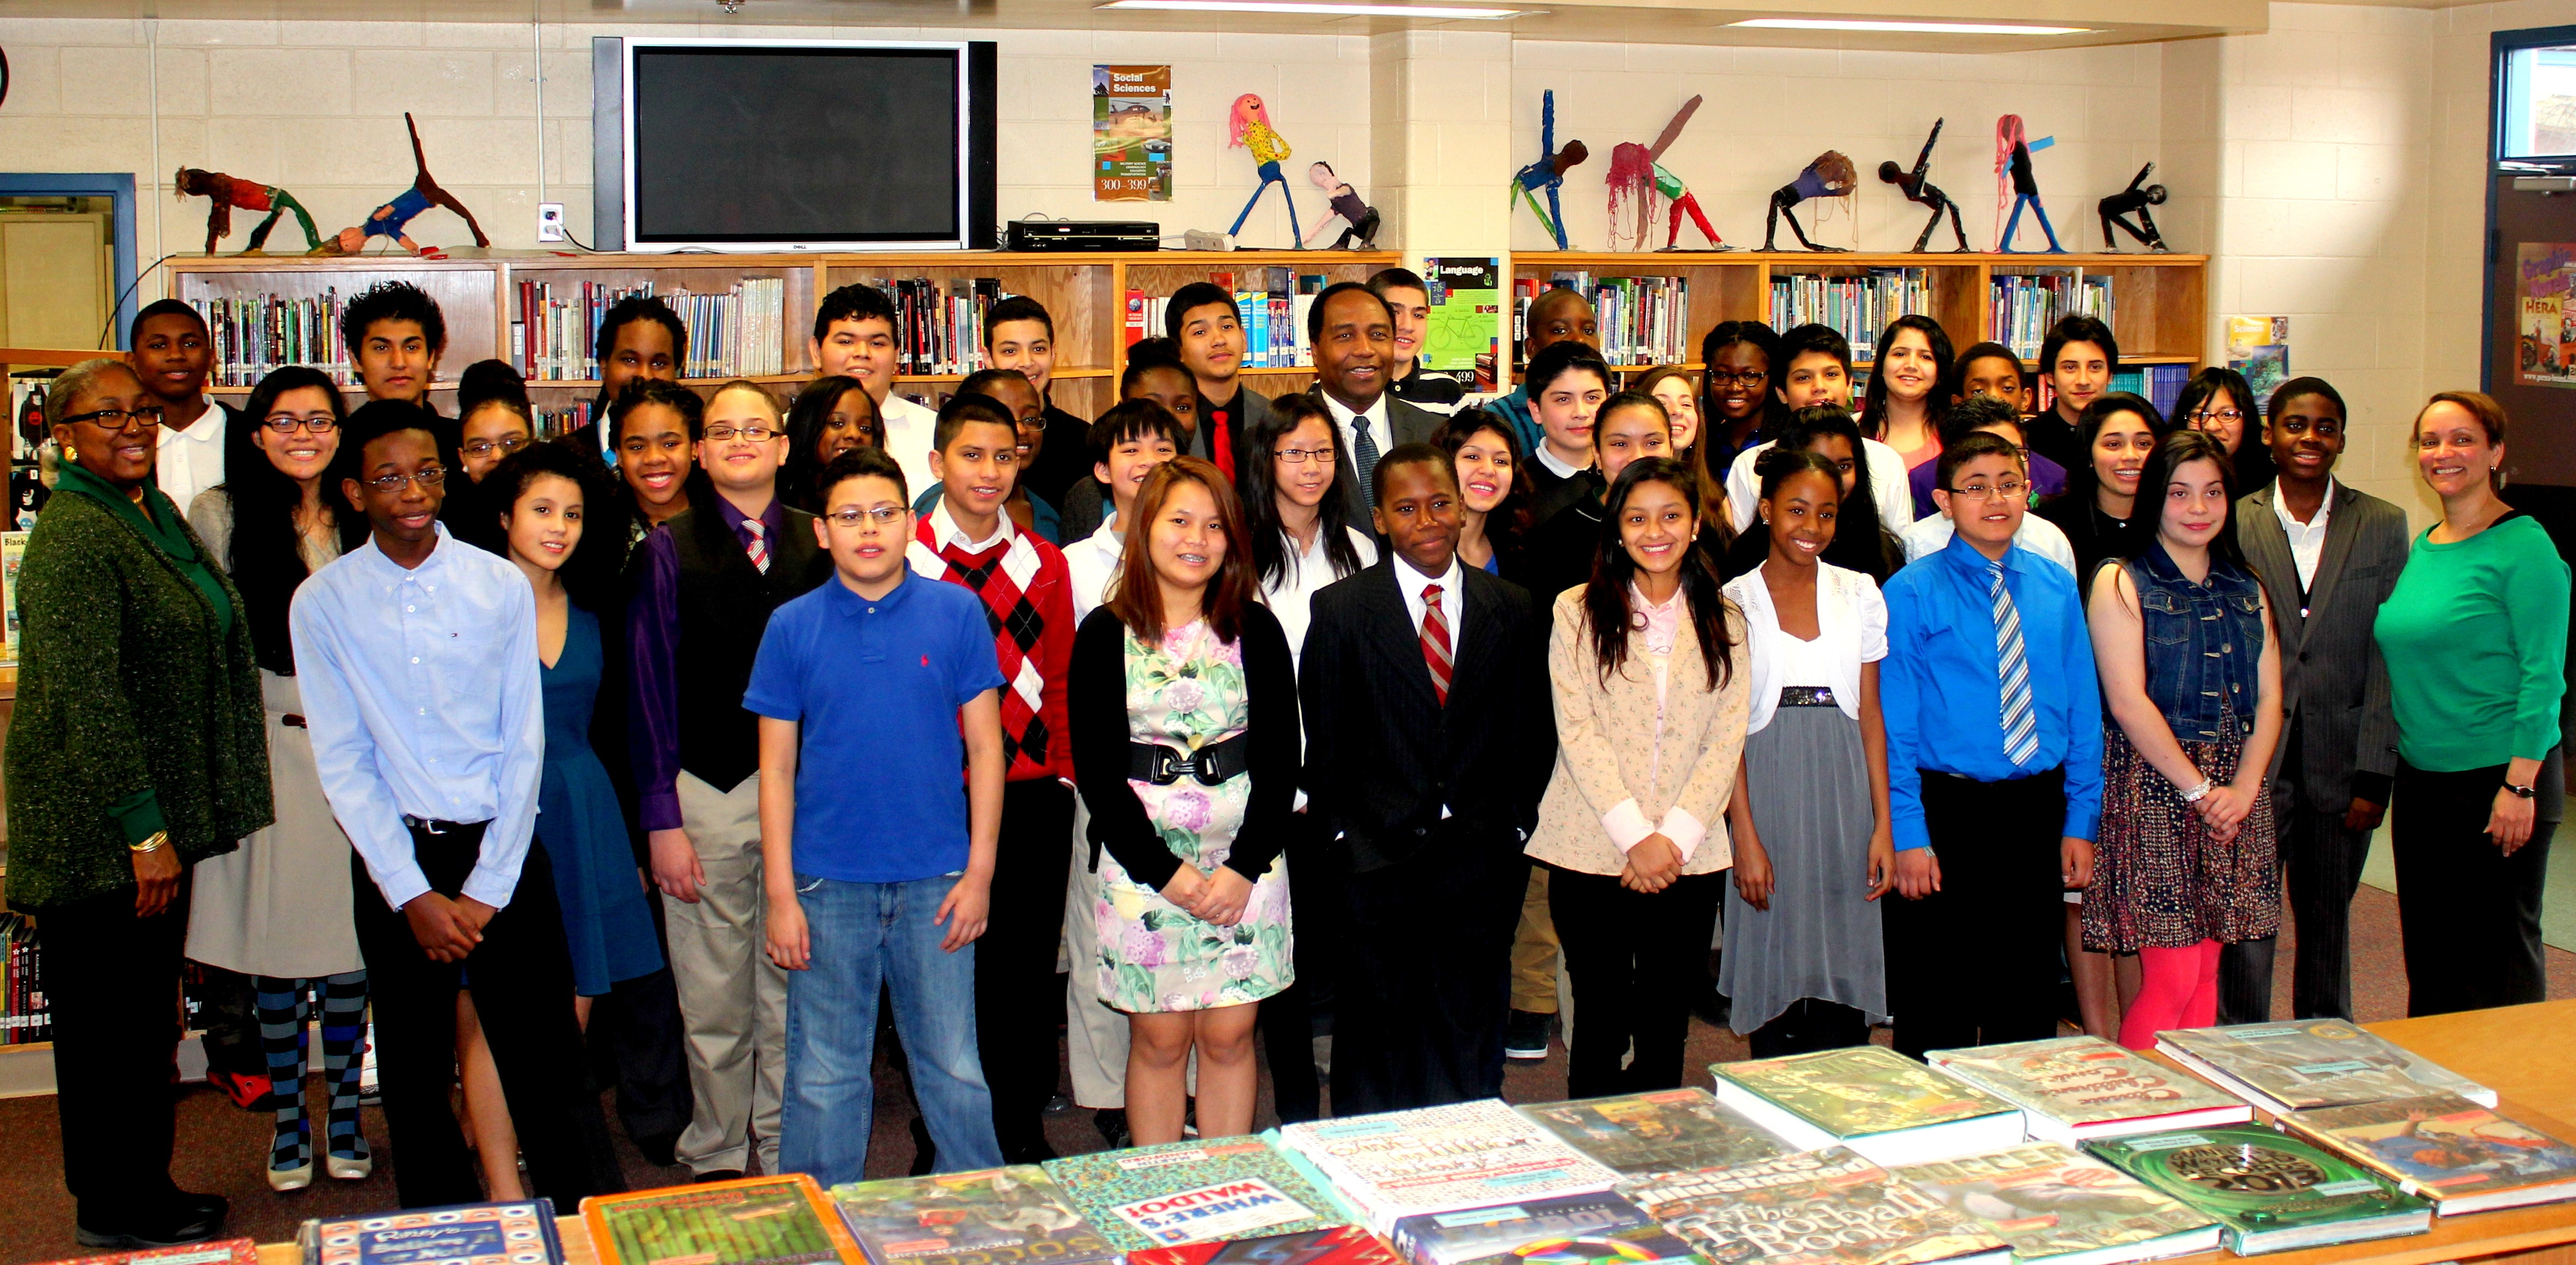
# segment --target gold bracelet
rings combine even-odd
[[[168,835],[166,829],[157,831],[142,842],[128,845],[131,852],[139,855],[160,851],[168,842]]]

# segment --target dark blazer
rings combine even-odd
[[[1389,395],[1385,399],[1388,436],[1377,437],[1381,455],[1404,443],[1431,442],[1446,419]],[[1344,483],[1344,495],[1351,514],[1351,523],[1374,535],[1372,507],[1362,494],[1358,480],[1354,478]],[[1319,382],[1306,393],[1321,405],[1325,397]],[[1345,469],[1356,472],[1357,453],[1351,453]],[[1336,425],[1336,447],[1343,447]]]
[[[2303,602],[2296,566],[2274,506],[2278,482],[2267,484],[2237,501],[2235,526],[2239,545],[2266,590],[2279,636],[2285,721],[2300,736],[2300,786],[2275,786],[2276,799],[2297,793],[2301,803],[2321,813],[2343,814],[2357,793],[2385,805],[2398,758],[2388,672],[2372,631],[2377,611],[2393,591],[2410,551],[2404,511],[2339,481],[2334,486],[2326,536],[2312,589]]]
[[[1091,809],[1087,831],[1096,868],[1098,849],[1106,848],[1138,883],[1160,889],[1180,866],[1128,783],[1130,734],[1125,625],[1106,604],[1092,611],[1077,631],[1067,682],[1070,746],[1080,792]],[[1249,801],[1225,866],[1256,882],[1272,867],[1297,823],[1292,810],[1299,770],[1299,705],[1295,668],[1282,627],[1267,608],[1256,603],[1245,609],[1239,640],[1247,701]]]
[[[1532,828],[1554,762],[1555,736],[1547,666],[1545,614],[1519,586],[1464,565],[1451,688],[1445,708],[1437,697],[1397,577],[1403,562],[1392,557],[1317,591],[1300,669],[1306,728],[1306,779],[1310,816],[1346,843],[1352,870],[1364,872],[1401,862],[1426,845],[1446,803],[1454,825],[1499,849],[1520,850]]]

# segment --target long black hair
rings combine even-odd
[[[1248,530],[1257,579],[1265,589],[1287,581],[1298,562],[1288,551],[1283,522],[1276,500],[1279,486],[1273,472],[1272,454],[1282,440],[1310,419],[1323,422],[1327,435],[1336,435],[1329,412],[1314,397],[1298,393],[1276,400],[1268,413],[1247,426],[1248,463],[1241,472]],[[1317,508],[1322,547],[1335,579],[1361,570],[1361,563],[1350,538],[1348,504],[1343,492],[1356,476],[1335,438],[1332,480]]]
[[[2199,430],[2180,429],[2161,435],[2142,469],[2137,505],[2132,514],[2150,513],[2155,516],[2146,525],[2148,530],[2131,533],[2128,557],[2135,559],[2160,546],[2161,515],[2166,493],[2175,470],[2193,461],[2210,460],[2218,469],[2223,487],[2222,513],[2226,516],[2207,547],[2212,561],[2232,566],[2240,572],[2251,572],[2238,543],[2234,520],[2237,491],[2234,469],[2229,455],[2216,436]]]
[[[2079,461],[2067,470],[2067,483],[2063,498],[2088,506],[2094,505],[2099,483],[2091,451],[2098,434],[2109,419],[2123,413],[2134,413],[2141,417],[2159,442],[2174,430],[2151,402],[2135,394],[2123,392],[2110,392],[2096,397],[2080,415],[2077,431]],[[2142,482],[2141,496],[2146,488]]]
[[[777,495],[785,504],[817,513],[824,489],[816,485],[824,465],[815,459],[813,451],[829,413],[852,391],[868,395],[859,379],[843,375],[828,375],[814,379],[801,388],[787,410],[785,428],[789,443],[788,458],[778,478]],[[868,397],[870,419],[862,447],[883,447],[882,415],[872,395]]]
[[[1936,435],[1948,402],[1947,397],[1955,366],[1952,342],[1940,323],[1928,315],[1908,314],[1897,318],[1886,327],[1877,344],[1879,360],[1870,373],[1859,421],[1864,431],[1876,438],[1885,438],[1887,424],[1886,415],[1888,392],[1884,367],[1886,354],[1900,332],[1911,330],[1925,335],[1934,359],[1934,380],[1925,401],[1927,427]]]
[[[1443,421],[1431,442],[1455,460],[1458,451],[1478,433],[1496,434],[1509,454],[1512,470],[1509,491],[1486,516],[1483,536],[1499,557],[1511,551],[1531,528],[1532,500],[1527,454],[1521,449],[1516,431],[1508,420],[1476,406],[1462,407]]]
[[[1642,625],[1642,616],[1632,610],[1629,595],[1637,567],[1625,547],[1619,527],[1627,504],[1639,484],[1654,482],[1671,486],[1696,518],[1701,498],[1696,475],[1687,464],[1665,457],[1638,458],[1623,469],[1608,491],[1591,576],[1583,595],[1600,682],[1604,684],[1627,663],[1631,630]],[[1726,603],[1719,579],[1690,539],[1684,539],[1679,574],[1680,587],[1706,668],[1705,688],[1713,692],[1730,677],[1733,640],[1726,621]]]
[[[304,498],[301,487],[272,463],[255,439],[279,397],[307,387],[320,390],[329,401],[335,423],[346,423],[346,406],[339,387],[324,372],[304,366],[286,366],[263,376],[224,438],[225,480],[233,521],[226,557],[220,560],[242,594],[258,666],[283,676],[294,676],[294,658],[287,622],[293,594],[309,574],[294,517]],[[357,456],[342,428],[339,447],[321,476],[321,506],[336,524],[342,553],[365,541],[369,528],[365,516],[349,509],[340,492],[342,478],[355,476]]]
[[[626,511],[604,464],[587,453],[560,444],[535,444],[507,457],[489,473],[481,484],[482,500],[498,520],[512,513],[530,484],[548,474],[572,481],[582,492],[584,517],[582,537],[556,572],[573,604],[597,612],[612,598],[623,561]],[[500,528],[500,545],[492,551],[509,558],[506,528]]]
[[[1842,497],[1835,538],[1820,557],[1834,565],[1862,573],[1881,584],[1903,563],[1901,549],[1884,527],[1865,444],[1855,418],[1841,405],[1823,404],[1797,410],[1774,448],[1803,452],[1819,437],[1831,435],[1846,439],[1853,454],[1855,479],[1851,491]],[[1761,537],[1763,550],[1768,551],[1767,532]]]

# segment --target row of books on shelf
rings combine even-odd
[[[1844,336],[1856,361],[1875,361],[1879,335],[1898,317],[1932,311],[1932,292],[1928,268],[1875,268],[1856,276],[1793,274],[1774,276],[1771,282],[1771,325],[1782,332],[1811,322],[1829,325]]]
[[[327,288],[317,297],[291,297],[272,294],[188,300],[208,325],[214,358],[209,380],[213,386],[251,387],[270,372],[293,364],[322,370],[343,386],[359,382],[339,328],[346,303],[335,288]]]
[[[793,1174],[585,1199],[581,1218],[601,1265],[839,1262],[855,1265],[1557,1265],[2116,1265],[2225,1247],[2243,1255],[2424,1232],[2441,1216],[2576,1197],[2576,1148],[2496,1109],[2494,1093],[2339,1020],[2163,1033],[2162,1046],[2190,1075],[2088,1036],[1933,1053],[1927,1066],[1874,1045],[1712,1067],[1714,1086],[1515,1107],[1493,1100],[1289,1125],[1256,1138],[1191,1140],[1005,1168],[822,1186]],[[530,1262],[563,1260],[549,1205],[534,1200],[306,1223],[305,1260],[340,1265],[465,1258],[516,1245]]]
[[[1596,277],[1587,272],[1558,272],[1546,281],[1526,277],[1515,281],[1515,346],[1526,346],[1528,307],[1548,288],[1571,289],[1584,295],[1595,309],[1603,355],[1614,364],[1678,364],[1695,360],[1687,278],[1679,276]],[[1930,268],[1871,268],[1853,275],[1789,273],[1772,276],[1769,294],[1770,325],[1779,332],[1810,323],[1831,326],[1848,341],[1855,361],[1875,361],[1879,337],[1897,317],[1934,311]],[[2111,322],[2114,317],[2114,278],[2102,274],[2002,274],[1991,278],[1985,336],[2006,344],[2025,359],[2036,358],[2048,328],[2064,315],[2083,313]],[[1972,341],[1953,330],[1954,342]]]
[[[1558,271],[1544,282],[1529,277],[1514,281],[1514,346],[1527,346],[1529,306],[1547,289],[1569,289],[1582,294],[1594,309],[1598,334],[1597,344],[1606,360],[1614,364],[1679,364],[1694,360],[1688,278],[1679,275],[1599,277],[1585,271]]]
[[[699,294],[681,288],[658,296],[679,316],[688,334],[688,346],[676,350],[682,377],[726,377],[785,374],[787,347],[804,332],[788,328],[784,278],[740,278],[726,292]],[[517,282],[517,314],[508,331],[522,370],[534,381],[588,381],[601,379],[599,328],[608,309],[624,298],[657,294],[652,281],[621,287],[590,281],[560,285],[540,279]]]
[[[2034,359],[2041,353],[2048,330],[2062,317],[2079,314],[2090,315],[2116,328],[2113,277],[2095,274],[2045,273],[1996,275],[1990,279],[1987,326],[1991,338],[2012,348],[2023,359]]]
[[[2197,366],[2177,363],[2134,366],[2112,374],[2109,391],[2129,393],[2148,399],[2169,424],[2181,424],[2173,415],[2183,389],[2197,370]],[[2036,375],[2037,388],[2031,404],[2034,414],[2046,412],[2055,407],[2055,391],[2047,374]],[[1856,376],[1854,397],[1861,394],[1860,379]]]
[[[1292,266],[1266,266],[1249,272],[1213,274],[1208,280],[1231,295],[1239,314],[1245,348],[1240,368],[1289,368],[1313,365],[1311,341],[1305,330],[1313,301],[1333,280],[1325,274],[1300,274]],[[1124,344],[1130,346],[1145,338],[1167,336],[1171,298],[1151,295],[1141,289],[1129,289],[1124,296]]]
[[[35,927],[27,914],[0,910],[0,1045],[21,1045],[52,1040],[50,1010],[45,990]]]

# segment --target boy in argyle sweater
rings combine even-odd
[[[1066,734],[1065,678],[1076,630],[1067,562],[1056,546],[1015,527],[1004,508],[1020,472],[1017,426],[1009,410],[987,396],[959,394],[939,410],[930,461],[942,488],[939,504],[920,519],[906,559],[917,575],[966,587],[983,599],[1002,674],[1001,718],[1008,769],[988,931],[978,946],[975,986],[979,1048],[992,1097],[995,1131],[1007,1164],[1034,1163],[1055,1156],[1044,1139],[1042,1114],[1056,1087],[1055,966],[1069,871],[1065,842],[1072,825],[1071,763]]]

